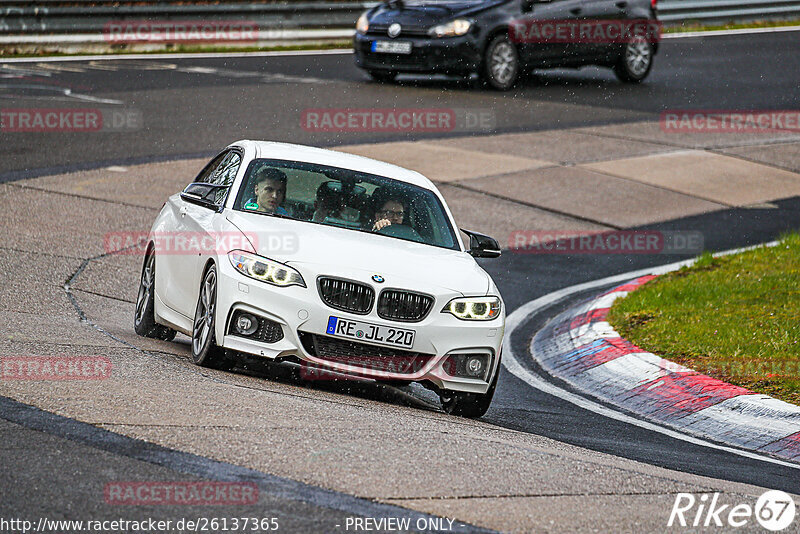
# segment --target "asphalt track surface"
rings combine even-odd
[[[796,109],[799,63],[796,32],[664,40],[647,83],[637,86],[620,84],[608,69],[585,69],[578,71],[544,71],[524,81],[513,92],[501,93],[476,88],[468,81],[416,78],[405,78],[400,86],[372,83],[354,66],[351,54],[304,55],[300,56],[153,60],[144,55],[140,61],[65,62],[39,67],[33,62],[0,64],[0,104],[4,107],[23,98],[30,105],[43,104],[137,111],[144,117],[144,128],[136,133],[90,133],[64,144],[60,133],[7,135],[0,147],[0,181],[39,170],[73,168],[105,162],[118,163],[212,153],[233,140],[247,138],[305,143],[322,146],[469,134],[465,131],[437,134],[309,132],[300,127],[302,111],[311,108],[453,108],[491,111],[495,116],[495,128],[477,134],[556,129],[658,119],[660,111],[671,109]],[[83,96],[115,100],[120,104],[105,105],[87,100]],[[67,87],[73,94],[62,95]]]
[[[437,79],[404,79],[398,86],[372,83],[352,65],[351,55],[333,54],[259,58],[151,59],[97,62],[100,67],[69,69],[87,62],[54,63],[67,70],[53,70],[47,77],[35,63],[0,64],[0,105],[5,108],[24,102],[24,106],[96,106],[76,94],[121,102],[110,106],[141,111],[145,127],[133,133],[47,134],[4,135],[0,147],[0,182],[66,170],[210,154],[237,138],[260,138],[323,145],[423,138],[430,134],[322,134],[303,130],[299,115],[308,108],[373,107],[452,107],[494,110],[497,127],[490,133],[553,129],[657,119],[661,110],[675,108],[752,109],[798,109],[798,32],[755,35],[665,41],[648,83],[640,86],[621,86],[609,72],[596,69],[548,72],[531,77],[511,93],[500,94],[473,87],[471,82]],[[504,370],[487,422],[670,469],[800,494],[798,471],[690,444],[590,413],[557,398],[532,389]],[[90,471],[87,454],[111,454],[106,463],[124,474],[151,468],[156,479],[158,468],[192,464],[198,477],[213,472],[204,459],[182,459],[133,465],[130,443],[109,444],[109,436],[91,436],[91,428],[64,430],[47,417],[11,401],[3,401],[0,411],[9,422],[0,426],[7,451],[30,451],[34,443],[41,454],[16,455],[31,473],[46,469],[51,487],[68,487],[69,471],[47,470],[54,448],[75,473]],[[539,256],[508,253],[498,260],[481,262],[497,282],[510,312],[526,302],[564,287],[636,269],[685,259],[679,256]],[[648,229],[698,230],[704,233],[706,249],[721,250],[769,241],[800,223],[800,198],[776,201],[777,209],[732,209],[648,226]],[[364,503],[336,511],[326,507],[326,496],[302,505],[277,495],[274,509],[288,513],[298,531],[318,528],[313,519],[351,513]],[[512,341],[518,354],[527,354],[527,343],[535,329],[566,306],[564,302],[528,323]],[[14,504],[22,509],[31,506],[25,496],[36,479],[5,468],[4,479],[13,480],[21,490]],[[83,488],[77,484],[65,498],[78,506]],[[286,87],[286,79],[306,81]],[[252,76],[230,75],[239,72],[258,73]],[[153,454],[164,459],[168,451]]]

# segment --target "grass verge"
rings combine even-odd
[[[783,237],[778,246],[760,248],[730,256],[715,258],[709,253],[704,254],[695,265],[659,277],[622,299],[616,300],[607,318],[620,335],[646,350],[705,374],[796,404],[800,404],[800,234],[794,233]]]
[[[0,49],[0,58],[46,57],[92,55],[105,55],[112,56],[117,55],[138,54],[142,55],[157,54],[233,53],[287,51],[352,49],[352,40],[338,40],[319,43],[298,44],[290,45],[251,46],[226,46],[221,44],[212,46],[165,46],[161,48],[149,50],[137,50],[125,47],[110,48],[96,51],[92,50],[82,51],[58,51],[43,45],[38,51],[19,51],[20,45],[6,45]]]
[[[794,19],[792,20],[771,20],[744,22],[731,22],[723,24],[717,24],[711,25],[693,21],[686,21],[682,23],[674,25],[664,26],[663,33],[678,34],[687,32],[708,31],[717,31],[741,29],[768,28],[800,26],[800,19]]]

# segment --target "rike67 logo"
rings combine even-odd
[[[783,491],[771,490],[761,495],[753,506],[746,503],[733,504],[720,502],[720,493],[702,494],[698,497],[689,493],[678,493],[667,524],[668,527],[678,526],[687,527],[722,527],[726,529],[743,527],[752,524],[753,517],[765,529],[772,531],[781,531],[792,525],[796,512],[796,506],[791,496]]]

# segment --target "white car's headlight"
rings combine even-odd
[[[250,253],[238,250],[229,252],[228,256],[230,261],[235,269],[246,276],[274,285],[284,287],[295,285],[306,287],[304,280],[298,271],[287,265]]]
[[[366,12],[361,15],[357,21],[356,28],[357,32],[363,34],[367,33],[369,27],[369,23],[367,14]]]
[[[451,37],[464,35],[469,31],[472,25],[471,21],[464,19],[456,19],[447,23],[433,27],[428,32],[430,36],[441,38],[444,37]]]
[[[500,314],[501,308],[501,300],[497,297],[490,296],[486,297],[470,297],[456,298],[450,301],[441,312],[446,313],[450,313],[456,317],[463,320],[474,320],[479,321],[484,320],[491,320],[495,318]]]

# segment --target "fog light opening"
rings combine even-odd
[[[485,369],[483,356],[470,356],[467,361],[466,368],[467,374],[473,377],[481,377],[483,374]]]
[[[483,353],[468,353],[466,354],[452,354],[443,362],[443,368],[446,373],[454,377],[478,379],[485,380],[490,359],[490,355]]]
[[[253,315],[246,313],[241,313],[236,320],[235,326],[238,333],[247,336],[252,335],[258,329],[259,323],[257,318]]]

